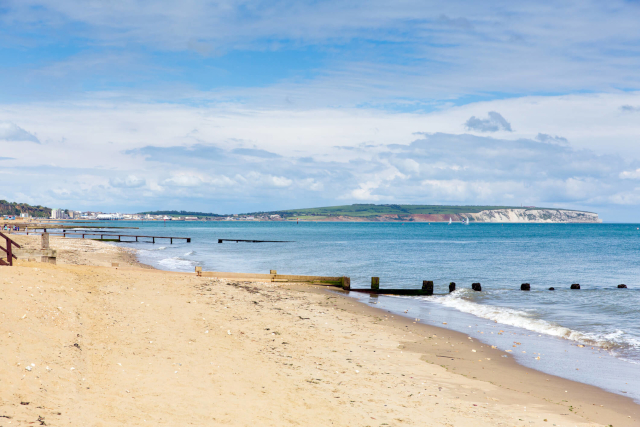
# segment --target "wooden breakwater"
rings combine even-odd
[[[270,270],[270,274],[250,273],[224,272],[214,271],[203,271],[201,267],[196,267],[195,271],[198,276],[205,277],[212,277],[224,279],[236,279],[248,281],[286,282],[295,283],[308,283],[320,285],[334,286],[341,287],[348,290],[350,286],[350,278],[341,276],[318,276],[296,275],[287,275],[277,274],[277,270]]]
[[[62,235],[62,237],[72,236],[83,239],[87,236],[100,236],[100,239],[93,239],[96,240],[101,240],[123,242],[128,243],[137,242],[156,243],[156,239],[168,239],[172,245],[174,240],[186,240],[187,244],[191,242],[191,237],[152,236],[144,235],[119,234],[97,231],[68,231],[43,233],[43,232],[28,230],[24,232],[26,235],[33,234],[41,234]],[[152,240],[142,240],[138,240],[143,238]],[[104,239],[106,235],[109,239]],[[123,238],[129,239],[124,241]]]
[[[422,288],[418,289],[406,289],[402,288],[380,289],[380,277],[371,277],[371,289],[363,288],[357,289],[351,288],[348,290],[352,291],[372,294],[393,295],[418,296],[447,295],[442,293],[440,294],[434,294],[434,282],[426,280],[422,282]],[[482,292],[482,285],[478,282],[471,283],[471,288],[473,291]],[[528,283],[522,283],[520,289],[522,291],[531,291],[531,285]],[[448,286],[449,293],[456,291],[456,282],[450,282]],[[571,284],[568,289],[575,290],[580,290],[581,286],[578,284]],[[628,289],[627,284],[619,284],[615,289]],[[554,291],[556,287],[551,287],[547,290]]]

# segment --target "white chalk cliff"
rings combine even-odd
[[[485,210],[478,213],[474,213],[460,214],[461,217],[468,217],[470,221],[481,222],[518,222],[527,223],[531,222],[540,223],[601,223],[597,213],[568,210],[542,209],[519,209],[516,208],[512,209]]]

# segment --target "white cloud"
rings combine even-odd
[[[473,116],[465,122],[465,128],[470,131],[487,132],[496,132],[501,130],[505,131],[512,132],[511,124],[500,114],[494,111],[489,111],[487,119],[480,119]]]
[[[145,179],[138,177],[134,175],[129,175],[124,178],[115,178],[110,180],[110,184],[114,187],[129,188],[135,188],[143,186],[146,182]]]
[[[634,170],[628,171],[624,171],[619,174],[619,178],[622,179],[631,179],[635,180],[636,179],[640,179],[640,169],[636,169]]]
[[[40,142],[36,136],[23,129],[12,122],[6,121],[0,121],[0,140],[15,142],[25,141],[34,142],[39,144]]]

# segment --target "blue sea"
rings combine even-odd
[[[119,222],[108,225],[141,227],[130,233],[192,237],[192,243],[122,243],[139,250],[139,260],[161,269],[193,272],[196,265],[210,271],[269,273],[273,268],[281,274],[350,276],[352,288],[369,288],[372,276],[380,277],[380,288],[420,288],[423,280],[434,280],[436,295],[428,297],[371,296],[355,292],[349,294],[366,303],[440,327],[457,330],[504,350],[521,364],[552,374],[593,385],[640,400],[640,224],[491,224],[401,223],[275,222]],[[219,239],[283,240],[287,243],[217,243]],[[482,293],[470,290],[472,282],[482,283]],[[520,291],[521,283],[531,283],[531,292]],[[458,290],[448,294],[448,282],[455,282]],[[573,283],[580,284],[581,290],[569,290]],[[618,284],[626,284],[629,289],[617,289]]]

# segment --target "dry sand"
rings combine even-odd
[[[51,239],[51,245],[59,250],[59,266],[19,261],[15,267],[0,267],[0,426],[31,425],[110,426],[114,425],[353,426],[597,426],[640,426],[639,407],[630,399],[524,368],[502,355],[507,354],[458,333],[413,322],[361,304],[339,292],[307,285],[235,282],[139,268],[130,254],[102,242]],[[36,237],[15,236],[22,244]],[[119,261],[121,268],[106,267]]]

